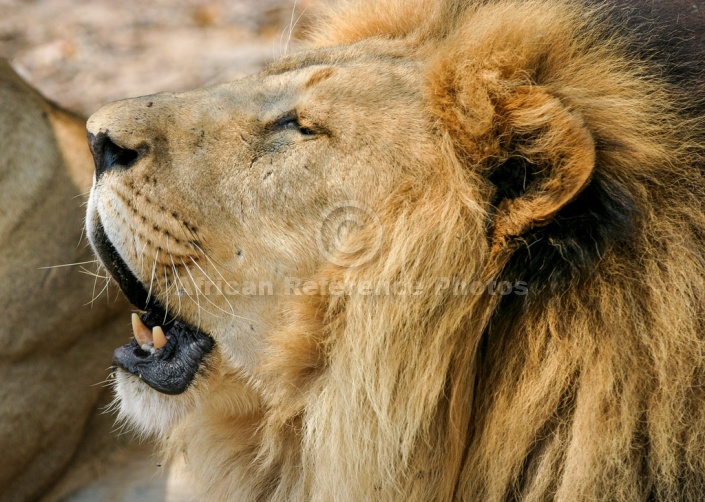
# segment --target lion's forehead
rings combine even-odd
[[[326,61],[321,58],[312,59],[305,55],[292,60],[285,65],[272,67],[245,79],[220,84],[175,95],[180,101],[179,106],[205,105],[208,109],[208,119],[216,118],[218,110],[237,110],[265,120],[274,118],[292,108],[326,101],[358,107],[374,104],[374,98],[383,99],[390,103],[407,99],[411,94],[418,102],[422,95],[417,62],[413,60],[363,54],[356,59],[351,57],[343,58],[339,61]]]

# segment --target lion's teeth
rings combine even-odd
[[[134,336],[137,342],[141,347],[149,344],[153,342],[152,332],[144,324],[140,318],[136,313],[132,313],[132,327]]]
[[[157,349],[161,348],[166,345],[167,339],[163,331],[163,329],[159,326],[155,326],[152,331],[153,338],[154,342],[154,348]]]

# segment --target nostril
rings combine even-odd
[[[89,145],[93,156],[96,169],[96,174],[98,178],[105,172],[114,168],[129,168],[140,158],[141,153],[138,151],[121,147],[114,143],[107,134],[102,132],[95,135],[89,133],[88,136]]]
[[[103,151],[103,161],[107,168],[117,165],[128,167],[137,159],[139,155],[137,151],[128,149],[125,149],[118,146],[108,138],[105,143]]]

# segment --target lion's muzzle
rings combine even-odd
[[[138,377],[155,390],[167,394],[179,394],[185,391],[194,379],[206,355],[213,350],[215,342],[211,337],[172,313],[157,300],[150,284],[144,285],[143,278],[139,279],[134,262],[130,262],[124,253],[124,242],[120,243],[119,232],[106,232],[107,227],[120,225],[126,235],[132,234],[134,230],[125,219],[101,216],[100,212],[89,210],[87,225],[89,239],[94,250],[111,276],[131,303],[145,312],[139,317],[133,316],[133,330],[135,337],[131,342],[115,350],[113,357],[113,365]],[[128,147],[125,143],[130,135],[131,125],[124,117],[98,112],[89,123],[88,141],[95,163],[96,173],[94,190],[91,196],[94,204],[107,199],[109,194],[114,197],[125,197],[126,186],[115,182],[117,178],[127,175],[129,170],[134,167],[134,172],[144,166],[146,154],[151,151],[149,140],[141,139]],[[167,234],[175,251],[179,243],[175,234]],[[133,196],[140,188],[133,185]],[[138,216],[131,205],[133,212],[132,217]],[[95,188],[103,184],[102,191]],[[122,134],[117,130],[123,125]]]

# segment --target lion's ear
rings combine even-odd
[[[503,151],[499,157],[507,159],[522,159],[524,167],[529,166],[530,172],[521,173],[524,177],[522,189],[515,197],[500,199],[493,219],[491,236],[493,248],[504,246],[511,238],[520,236],[532,228],[548,224],[561,208],[573,200],[588,183],[595,167],[595,144],[591,133],[579,114],[571,110],[559,99],[540,87],[525,86],[517,89],[497,104],[496,112]],[[518,174],[503,172],[509,176]],[[509,162],[509,166],[518,164]]]
[[[485,172],[495,191],[490,232],[493,254],[498,255],[503,250],[511,251],[511,243],[533,228],[547,225],[562,208],[571,201],[587,186],[595,167],[595,145],[592,134],[579,113],[571,109],[557,97],[541,86],[522,85],[496,92],[475,88],[471,96],[460,98],[455,94],[451,103],[446,101],[442,118],[464,163]]]
[[[491,200],[492,216],[489,235],[492,248],[492,258],[489,265],[501,266],[523,234],[534,228],[547,225],[565,205],[572,201],[588,184],[595,168],[595,141],[582,116],[545,87],[534,85],[503,85],[494,73],[481,74],[469,84],[454,72],[444,69],[437,74],[446,78],[436,78],[432,89],[434,113],[438,115],[456,147],[462,163],[484,172],[495,190],[495,195]]]

